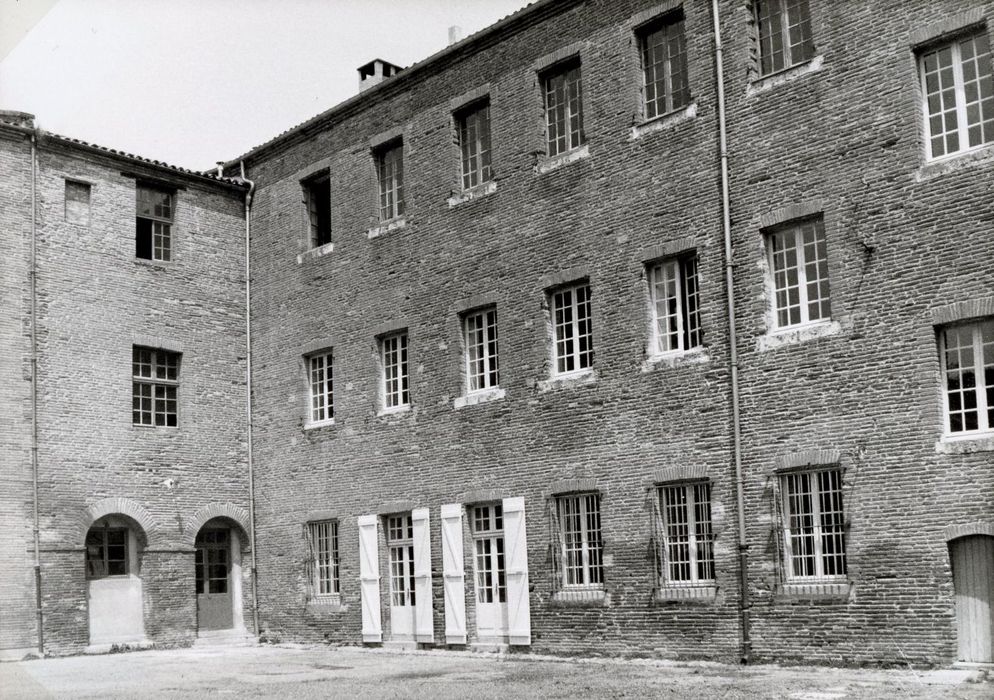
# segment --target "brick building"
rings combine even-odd
[[[251,186],[251,459],[239,452],[246,428],[230,401],[232,492],[223,502],[254,511],[259,621],[266,636],[353,644],[509,646],[543,651],[859,663],[992,662],[994,566],[994,245],[990,183],[994,160],[994,90],[990,46],[994,4],[969,2],[673,2],[541,0],[406,70],[378,60],[362,67],[362,93],[229,163],[223,179],[182,175],[230,206],[214,265],[238,271],[243,173]],[[225,371],[237,367],[244,338],[235,312],[201,352],[219,351]],[[183,309],[174,324],[194,335],[205,317]],[[238,308],[239,273],[233,272],[226,302]],[[152,479],[135,492],[149,499],[164,490]],[[183,527],[186,565],[193,567],[189,528]],[[246,390],[236,377],[216,398]],[[81,554],[64,568],[83,578]],[[23,331],[3,340],[24,345]]]

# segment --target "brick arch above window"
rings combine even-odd
[[[980,298],[974,298],[945,305],[930,310],[931,321],[933,325],[943,325],[971,319],[994,316],[994,295]]]
[[[843,458],[839,449],[809,449],[783,455],[776,457],[774,468],[776,472],[780,472],[817,466],[833,466],[840,465]]]
[[[136,523],[140,528],[146,539],[148,549],[155,549],[165,546],[165,535],[151,514],[142,505],[130,499],[121,497],[109,497],[96,502],[87,507],[79,520],[79,527],[75,537],[76,541],[82,543],[93,524],[106,516],[120,515],[125,516]]]
[[[652,475],[652,482],[654,485],[672,482],[705,480],[709,478],[708,468],[704,465],[675,465],[655,470]]]
[[[245,509],[230,503],[211,503],[199,509],[186,524],[184,528],[184,543],[192,548],[195,544],[196,536],[204,525],[209,521],[215,518],[224,518],[235,523],[241,531],[244,538],[243,547],[250,547],[249,522],[249,514]]]
[[[944,528],[943,533],[944,539],[949,542],[962,537],[977,535],[985,535],[994,537],[994,521],[978,521],[955,525],[951,525]]]

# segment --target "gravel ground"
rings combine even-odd
[[[9,700],[24,698],[187,698],[216,697],[253,698],[451,698],[466,699],[535,697],[548,698],[689,698],[826,700],[894,698],[955,698],[965,700],[994,699],[994,675],[979,671],[854,670],[815,667],[733,666],[709,663],[684,663],[590,659],[561,659],[521,655],[508,656],[451,652],[392,653],[380,650],[283,645],[256,647],[216,647],[38,660],[0,664],[0,699]]]

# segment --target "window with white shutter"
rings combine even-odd
[[[415,639],[419,642],[430,643],[434,642],[433,625],[433,601],[431,575],[431,554],[430,541],[429,508],[413,509],[411,516],[413,528],[415,607]]]
[[[360,582],[363,642],[382,642],[382,635],[380,604],[380,584],[378,550],[378,517],[374,515],[365,515],[358,518],[360,557]]]
[[[502,503],[507,569],[506,579],[508,608],[509,645],[530,645],[531,641],[528,579],[527,542],[524,499],[520,497],[504,499]]]
[[[441,506],[441,522],[443,561],[443,579],[445,610],[445,640],[447,644],[465,644],[467,640],[466,625],[464,557],[463,548],[463,508],[461,504],[446,504]]]

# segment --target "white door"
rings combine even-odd
[[[415,641],[415,615],[416,607],[413,517],[409,514],[395,515],[387,517],[387,542],[389,553],[390,587],[390,621],[391,639],[397,641]]]
[[[994,663],[994,643],[991,638],[994,627],[994,536],[974,535],[952,541],[951,550],[958,633],[958,658],[962,661],[982,663]]]
[[[479,505],[472,508],[472,529],[473,533],[477,621],[477,634],[480,641],[505,642],[508,632],[508,619],[505,550],[502,504]]]

